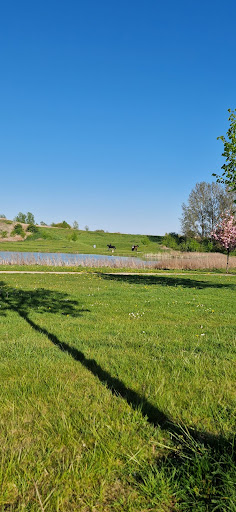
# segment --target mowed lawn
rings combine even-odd
[[[236,280],[231,276],[195,275],[127,276],[85,273],[70,275],[1,275],[0,291],[0,511],[94,512],[199,511],[236,511],[236,503],[234,454],[235,408]]]

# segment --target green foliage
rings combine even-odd
[[[2,219],[6,219],[6,216],[4,214],[0,214],[0,218]]]
[[[217,250],[217,244],[212,241],[208,238],[201,239],[197,239],[193,237],[186,237],[179,235],[176,233],[170,233],[165,235],[162,242],[165,246],[170,248],[174,250],[178,250],[184,252],[212,252]]]
[[[25,214],[21,212],[19,212],[14,219],[15,222],[26,223],[26,214]]]
[[[85,231],[89,231],[89,226],[87,225],[85,225],[84,229]]]
[[[164,237],[163,236],[162,244],[165,246],[175,250],[179,250],[179,246],[182,240],[184,239],[181,237],[179,237],[179,235],[173,232],[169,233],[166,233]]]
[[[230,127],[227,132],[228,139],[223,136],[219,136],[217,139],[222,141],[224,145],[224,150],[222,154],[226,161],[221,168],[223,172],[221,176],[215,173],[212,175],[217,177],[217,182],[223,183],[229,187],[233,192],[236,192],[236,110],[227,109],[230,114],[228,119],[230,122]]]
[[[77,221],[74,221],[73,223],[73,227],[72,225],[73,229],[78,230],[79,229],[79,225]]]
[[[15,225],[13,231],[12,229],[11,236],[13,236],[18,235],[24,238],[25,237],[25,233],[21,224],[19,223]]]
[[[146,236],[144,239],[143,237],[141,241],[142,245],[146,246],[150,245],[150,241]]]
[[[33,224],[35,224],[35,220],[34,216],[31,212],[27,212],[27,214],[25,214],[21,212],[20,211],[14,219],[14,221],[22,223]]]
[[[187,237],[186,241],[181,242],[179,246],[180,250],[184,252],[200,252],[203,250],[200,242],[193,238],[188,239]]]
[[[51,226],[54,227],[60,228],[71,229],[71,227],[65,220],[59,223],[52,223]]]
[[[78,233],[74,232],[68,236],[68,239],[74,242],[76,242],[78,239]]]
[[[33,233],[37,233],[39,231],[37,226],[36,226],[33,224],[29,224],[28,228],[27,226],[27,231]]]
[[[5,220],[5,219],[0,222],[3,222],[5,224],[9,225],[13,224],[13,221],[9,220]]]
[[[216,246],[215,242],[207,238],[206,238],[202,240],[201,241],[201,245],[203,252],[215,252],[216,250]]]
[[[26,217],[26,223],[31,224],[29,225],[33,225],[35,224],[35,220],[34,216],[31,212],[27,212]]]
[[[4,230],[0,232],[1,233],[1,237],[4,238],[6,238],[8,236],[8,232]]]
[[[43,226],[47,226],[47,225],[44,221],[40,221],[40,225]]]

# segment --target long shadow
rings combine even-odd
[[[21,316],[28,313],[29,310],[34,310],[38,313],[63,314],[61,315],[76,317],[81,316],[82,313],[90,311],[89,310],[78,307],[78,302],[69,298],[68,294],[49,290],[43,288],[39,288],[34,290],[24,290],[7,286],[4,282],[0,282],[0,312],[4,316],[7,310],[13,310]]]
[[[46,312],[58,314],[64,314],[77,317],[90,310],[77,307],[78,303],[69,299],[67,294],[41,289],[30,291],[17,290],[6,286],[4,283],[0,283],[0,305],[4,315],[9,310],[16,312],[23,319],[37,332],[43,333],[58,349],[70,355],[73,359],[81,364],[89,371],[116,396],[122,397],[134,410],[138,409],[148,422],[170,433],[174,442],[175,448],[165,455],[162,463],[162,457],[158,458],[156,465],[161,471],[164,463],[167,473],[175,467],[177,478],[191,478],[191,471],[194,476],[194,472],[196,456],[204,458],[207,450],[209,465],[205,470],[206,478],[214,474],[214,480],[219,487],[219,491],[216,496],[214,491],[207,494],[205,492],[195,499],[205,506],[205,510],[222,510],[215,507],[216,498],[220,500],[221,494],[222,476],[216,472],[222,467],[227,471],[231,466],[234,455],[234,444],[233,440],[218,436],[192,428],[188,429],[185,425],[178,424],[150,402],[146,398],[127,386],[119,379],[113,376],[105,370],[93,359],[89,359],[78,349],[61,340],[54,334],[36,324],[29,316],[30,310],[35,310],[40,313]],[[145,481],[142,472],[136,478]],[[186,479],[182,484],[180,479],[179,485],[186,485]],[[227,455],[230,462],[227,464]],[[216,470],[217,461],[220,461],[218,465]],[[189,467],[191,463],[193,470]]]
[[[96,377],[100,380],[101,383],[106,385],[113,395],[122,397],[131,406],[133,410],[139,410],[149,423],[156,427],[166,430],[175,435],[182,436],[186,429],[183,424],[176,424],[172,419],[146,399],[145,397],[128,387],[119,379],[112,376],[109,372],[105,370],[97,363],[95,359],[87,359],[83,352],[65,342],[61,341],[58,337],[47,330],[39,326],[34,322],[23,312],[18,312],[21,317],[36,331],[42,333],[57,347],[71,356],[74,360],[79,362]],[[190,429],[192,438],[198,442],[207,444],[214,447],[217,445],[224,449],[228,446],[228,442],[221,436],[215,436],[207,432],[201,432],[193,427]]]
[[[25,313],[19,313],[20,316],[32,327],[38,332],[42,333],[56,346],[61,350],[69,354],[75,360],[81,363],[95,376],[104,384],[106,384],[113,394],[117,396],[119,395],[126,400],[129,405],[134,409],[140,409],[147,418],[147,420],[156,426],[158,425],[163,427],[170,422],[169,418],[161,411],[154,406],[143,397],[130,388],[126,387],[124,383],[116,377],[112,377],[110,373],[102,368],[94,359],[87,359],[84,353],[66,343],[67,342],[60,341],[58,337],[50,332],[34,323]]]
[[[145,285],[157,285],[173,287],[181,286],[182,287],[199,289],[208,288],[225,288],[236,289],[236,284],[228,283],[212,283],[208,281],[204,281],[196,279],[184,278],[180,277],[176,277],[173,275],[169,276],[141,275],[129,275],[113,274],[97,272],[98,275],[105,280],[109,280],[113,281],[124,282],[132,284]]]
[[[162,411],[155,406],[144,397],[132,389],[128,387],[119,379],[113,376],[99,365],[95,359],[88,359],[81,351],[65,342],[60,340],[55,334],[51,333],[46,329],[36,324],[29,316],[28,311],[35,310],[40,313],[46,312],[53,313],[59,313],[77,317],[90,310],[78,308],[78,303],[69,299],[66,294],[43,289],[39,289],[32,291],[28,291],[20,290],[8,287],[2,282],[0,282],[0,305],[3,310],[11,310],[17,313],[23,319],[37,332],[43,333],[57,348],[70,355],[74,360],[79,362],[96,377],[111,390],[114,395],[122,397],[134,410],[138,409],[147,420],[149,422],[178,436],[183,434],[184,426],[176,423]],[[223,438],[206,432],[200,432],[195,428],[191,428],[191,436],[199,442],[211,445],[217,445],[225,446],[229,443]]]

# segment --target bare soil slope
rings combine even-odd
[[[20,223],[23,229],[25,233],[25,237],[23,237],[19,235],[11,235],[12,231],[14,230],[14,226],[19,223],[9,220],[2,218],[0,218],[0,243],[2,242],[15,241],[20,241],[24,239],[28,236],[30,235],[30,233],[26,231],[28,226],[28,224]]]

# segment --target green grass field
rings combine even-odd
[[[219,275],[168,275],[158,276],[120,275],[90,272],[76,275],[0,275],[0,425],[1,460],[0,471],[0,511],[95,512],[175,512],[179,511],[236,512],[234,435],[235,431],[235,344],[236,322],[235,277]]]
[[[0,239],[0,250],[18,251],[49,252],[77,253],[92,254],[111,254],[106,245],[111,244],[116,246],[116,254],[120,256],[141,255],[148,253],[157,253],[161,251],[160,245],[163,237],[159,236],[136,235],[113,233],[77,231],[71,229],[55,228],[43,228],[39,227],[38,232],[21,241],[4,241],[4,239]],[[138,253],[131,251],[131,246],[139,244]],[[96,244],[96,248],[92,247]]]

